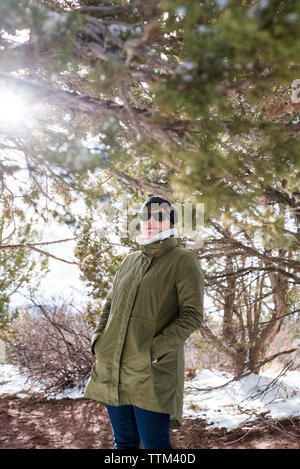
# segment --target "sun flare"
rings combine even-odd
[[[5,92],[0,90],[0,124],[9,125],[9,126],[18,125],[24,121],[25,117],[25,105],[21,98],[9,91]]]

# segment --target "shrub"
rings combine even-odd
[[[10,362],[17,364],[28,372],[32,381],[43,385],[46,392],[50,394],[59,392],[77,385],[83,385],[89,375],[94,359],[90,351],[90,344],[91,330],[84,319],[84,313],[78,310],[71,304],[65,301],[59,303],[53,298],[50,304],[39,304],[35,302],[33,308],[24,308],[14,323],[13,333],[8,340],[7,349],[7,357]]]

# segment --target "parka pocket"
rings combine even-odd
[[[173,352],[168,352],[161,356],[156,363],[152,364],[151,369],[152,374],[155,388],[158,393],[161,391],[163,393],[167,389],[174,387],[176,382],[177,376],[177,353],[172,351]]]
[[[150,366],[151,366],[157,362],[157,360],[154,361],[156,362],[153,362],[154,358],[151,351],[151,347],[149,351],[150,361]]]
[[[161,356],[156,360],[153,362],[152,363],[152,358],[153,358],[151,353],[151,349],[150,351],[150,363],[152,367],[155,366],[161,362],[161,360],[165,360],[164,359],[169,353],[169,352]]]

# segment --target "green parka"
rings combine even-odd
[[[134,405],[147,410],[171,414],[170,428],[178,428],[182,422],[183,398],[185,373],[184,368],[184,344],[191,334],[200,327],[203,315],[203,300],[204,290],[203,275],[199,261],[192,252],[178,246],[177,238],[171,237],[142,246],[141,250],[128,254],[121,264],[115,276],[112,288],[107,297],[92,339],[92,345],[96,358],[83,396],[102,403],[115,406],[124,405]],[[151,364],[151,353],[158,361]]]

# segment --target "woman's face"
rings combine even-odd
[[[170,213],[162,208],[158,209],[151,210],[151,216],[148,221],[140,221],[141,227],[141,231],[143,235],[146,239],[156,235],[160,232],[171,228],[169,214]]]

